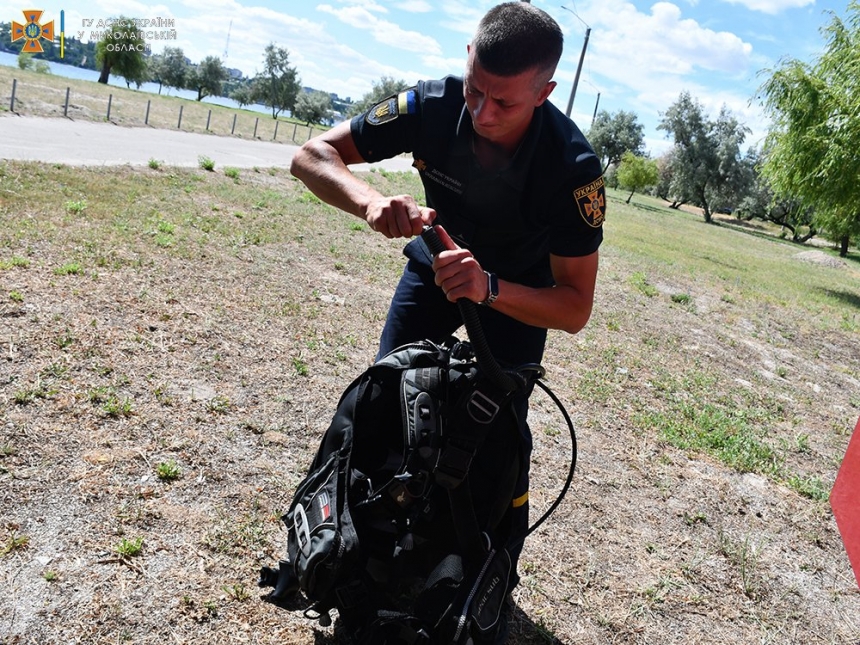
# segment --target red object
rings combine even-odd
[[[830,503],[846,550],[859,587],[860,585],[860,418],[850,441],[830,496]]]

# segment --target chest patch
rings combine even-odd
[[[606,205],[604,183],[603,177],[600,178],[583,187],[579,188],[574,191],[574,195],[578,208],[580,214],[587,224],[594,228],[601,228],[605,218]]]

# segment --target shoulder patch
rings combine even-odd
[[[604,185],[604,180],[602,176],[601,177],[587,185],[577,189],[573,192],[578,208],[580,214],[587,224],[594,228],[600,228],[604,222],[606,209],[606,205]]]
[[[366,114],[366,122],[371,125],[380,125],[395,120],[398,116],[408,114],[414,114],[416,111],[416,92],[413,88],[387,98],[373,106]]]

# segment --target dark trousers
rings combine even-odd
[[[442,342],[455,333],[463,324],[458,305],[448,301],[443,292],[434,282],[434,273],[423,245],[417,249],[408,247],[407,254],[410,258],[393,297],[381,338],[378,358],[407,343],[426,339],[436,342]],[[511,368],[527,364],[541,364],[547,333],[545,329],[526,325],[488,307],[478,307],[479,319],[492,354],[502,367]],[[515,404],[520,426],[523,462],[513,498],[525,501],[512,509],[513,542],[510,549],[515,571],[522,548],[522,540],[528,528],[528,512],[529,470],[532,441],[531,433],[527,423],[528,397],[528,393],[517,397]]]

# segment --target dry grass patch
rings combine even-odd
[[[280,558],[285,541],[280,520],[345,387],[373,359],[386,308],[402,265],[401,242],[382,240],[355,219],[322,205],[284,171],[243,171],[238,178],[201,169],[151,168],[88,169],[0,163],[0,488],[0,641],[12,643],[218,642],[333,643],[332,632],[258,601],[257,569]],[[545,360],[549,384],[564,401],[578,426],[579,462],[572,492],[556,514],[525,544],[512,643],[753,643],[853,644],[860,640],[860,599],[826,499],[860,409],[856,257],[840,269],[796,260],[797,247],[702,224],[692,216],[636,209],[612,202],[594,315],[587,329],[575,337],[552,332]],[[538,392],[530,419],[536,441],[532,498],[535,516],[559,491],[569,451],[561,420]],[[372,173],[369,181],[392,193],[421,193],[412,174]]]

